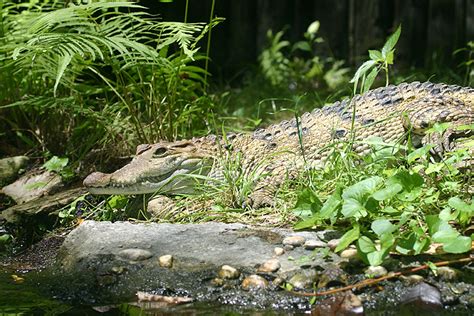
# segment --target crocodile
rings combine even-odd
[[[256,130],[252,133],[240,133],[217,136],[212,135],[171,142],[164,141],[153,144],[142,144],[137,147],[136,155],[129,164],[112,173],[93,172],[83,181],[84,185],[93,194],[144,194],[148,193],[181,194],[196,192],[196,179],[222,179],[225,175],[226,162],[237,165],[242,173],[253,180],[253,189],[245,203],[255,208],[273,204],[276,191],[287,179],[296,177],[305,168],[318,168],[324,166],[335,149],[350,142],[353,151],[360,155],[367,155],[372,150],[368,138],[376,137],[385,143],[412,144],[416,147],[432,143],[432,153],[440,156],[459,147],[460,139],[471,141],[473,135],[474,113],[474,88],[427,82],[412,82],[378,88],[345,100],[339,101],[288,120]],[[446,130],[432,133],[425,132],[435,124],[450,122]],[[472,156],[472,148],[468,149]]]

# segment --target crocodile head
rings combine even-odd
[[[131,162],[115,172],[107,174],[108,173],[95,172],[86,177],[83,183],[90,193],[95,194],[142,194],[160,192],[158,193],[179,194],[193,193],[196,182],[196,177],[186,175],[195,174],[205,175],[210,171],[213,162],[212,155],[199,141],[191,140],[184,140],[175,142],[162,142],[150,145],[146,144],[138,146],[135,158]]]

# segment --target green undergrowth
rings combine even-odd
[[[416,255],[428,250],[431,245],[440,244],[446,253],[462,253],[470,251],[472,237],[472,219],[474,215],[474,205],[471,198],[472,190],[472,174],[456,167],[471,158],[467,148],[460,149],[451,153],[438,162],[428,154],[432,146],[425,146],[416,150],[385,144],[377,139],[369,140],[372,147],[371,153],[363,157],[352,157],[345,152],[335,152],[324,169],[307,171],[300,181],[300,188],[293,211],[300,219],[294,225],[294,229],[323,229],[332,228],[345,233],[335,251],[340,251],[355,243],[360,257],[369,265],[379,265],[393,251],[408,255]]]

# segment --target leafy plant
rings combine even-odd
[[[471,86],[474,82],[474,66],[473,68],[474,62],[474,41],[469,41],[466,46],[466,47],[458,49],[454,51],[453,55],[458,55],[462,53],[466,55],[465,60],[458,66],[466,68],[465,69],[464,82],[465,85]]]
[[[387,40],[381,50],[369,50],[369,55],[370,59],[362,64],[357,70],[350,82],[354,84],[354,93],[355,95],[360,82],[360,88],[359,92],[362,94],[370,89],[378,74],[382,69],[385,73],[385,84],[389,85],[389,66],[393,64],[394,58],[395,48],[401,33],[401,25],[399,25],[397,29]]]
[[[223,19],[215,18],[209,23],[160,22],[146,13],[144,7],[133,2],[91,1],[78,5],[58,1],[53,4],[31,5],[26,9],[20,5],[10,4],[2,11],[4,22],[0,40],[4,44],[0,50],[0,61],[3,70],[9,73],[10,82],[1,82],[7,92],[0,106],[0,119],[7,135],[29,146],[39,143],[42,148],[58,154],[64,154],[77,159],[90,152],[92,147],[128,148],[131,143],[156,141],[160,139],[175,139],[178,135],[187,136],[191,130],[207,129],[206,121],[212,113],[213,102],[205,93],[207,71],[192,63],[207,58],[198,53],[198,43],[208,31]]]
[[[399,166],[389,166],[387,160],[377,159],[381,151],[387,150],[388,145],[384,148],[372,145],[373,153],[364,159],[366,164],[363,169],[355,167],[349,178],[340,164],[333,165],[321,172],[310,173],[313,178],[312,183],[324,183],[325,179],[337,179],[330,185],[334,188],[332,194],[325,196],[313,190],[305,189],[300,194],[293,212],[302,219],[294,225],[297,230],[322,225],[336,225],[341,228],[350,227],[342,237],[336,251],[341,251],[355,241],[360,256],[368,265],[380,265],[392,250],[404,254],[419,254],[426,250],[432,243],[440,243],[445,251],[451,253],[462,253],[471,250],[471,237],[462,235],[462,231],[466,229],[474,216],[474,205],[470,197],[462,192],[463,176],[453,165],[470,157],[467,149],[460,149],[441,162],[431,161],[429,155],[430,146],[410,151]],[[429,174],[424,178],[417,173],[422,169]],[[436,168],[438,163],[451,166],[450,168]]]
[[[335,61],[331,58],[323,58],[315,54],[319,44],[323,43],[323,38],[317,35],[320,27],[320,21],[314,21],[308,27],[304,35],[305,40],[292,43],[282,39],[284,35],[284,31],[280,31],[275,34],[270,30],[266,33],[269,43],[268,47],[259,55],[260,66],[265,77],[275,86],[280,86],[284,85],[289,86],[293,91],[297,88],[306,89],[313,88],[324,82],[332,89],[336,88],[346,81],[346,75],[350,70],[347,68],[342,68],[343,62],[339,61]],[[326,70],[329,65],[330,69]]]

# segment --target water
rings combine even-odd
[[[165,316],[178,315],[250,315],[266,316],[281,315],[305,315],[305,311],[289,311],[257,310],[250,308],[242,308],[234,306],[199,302],[188,304],[169,307],[160,307],[154,306],[148,303],[141,306],[134,306],[133,303],[123,303],[115,305],[105,306],[95,306],[77,305],[72,302],[66,302],[50,297],[39,288],[34,280],[35,276],[34,272],[23,274],[9,270],[0,270],[0,316],[25,315],[127,315],[133,316],[140,315],[161,315]]]

